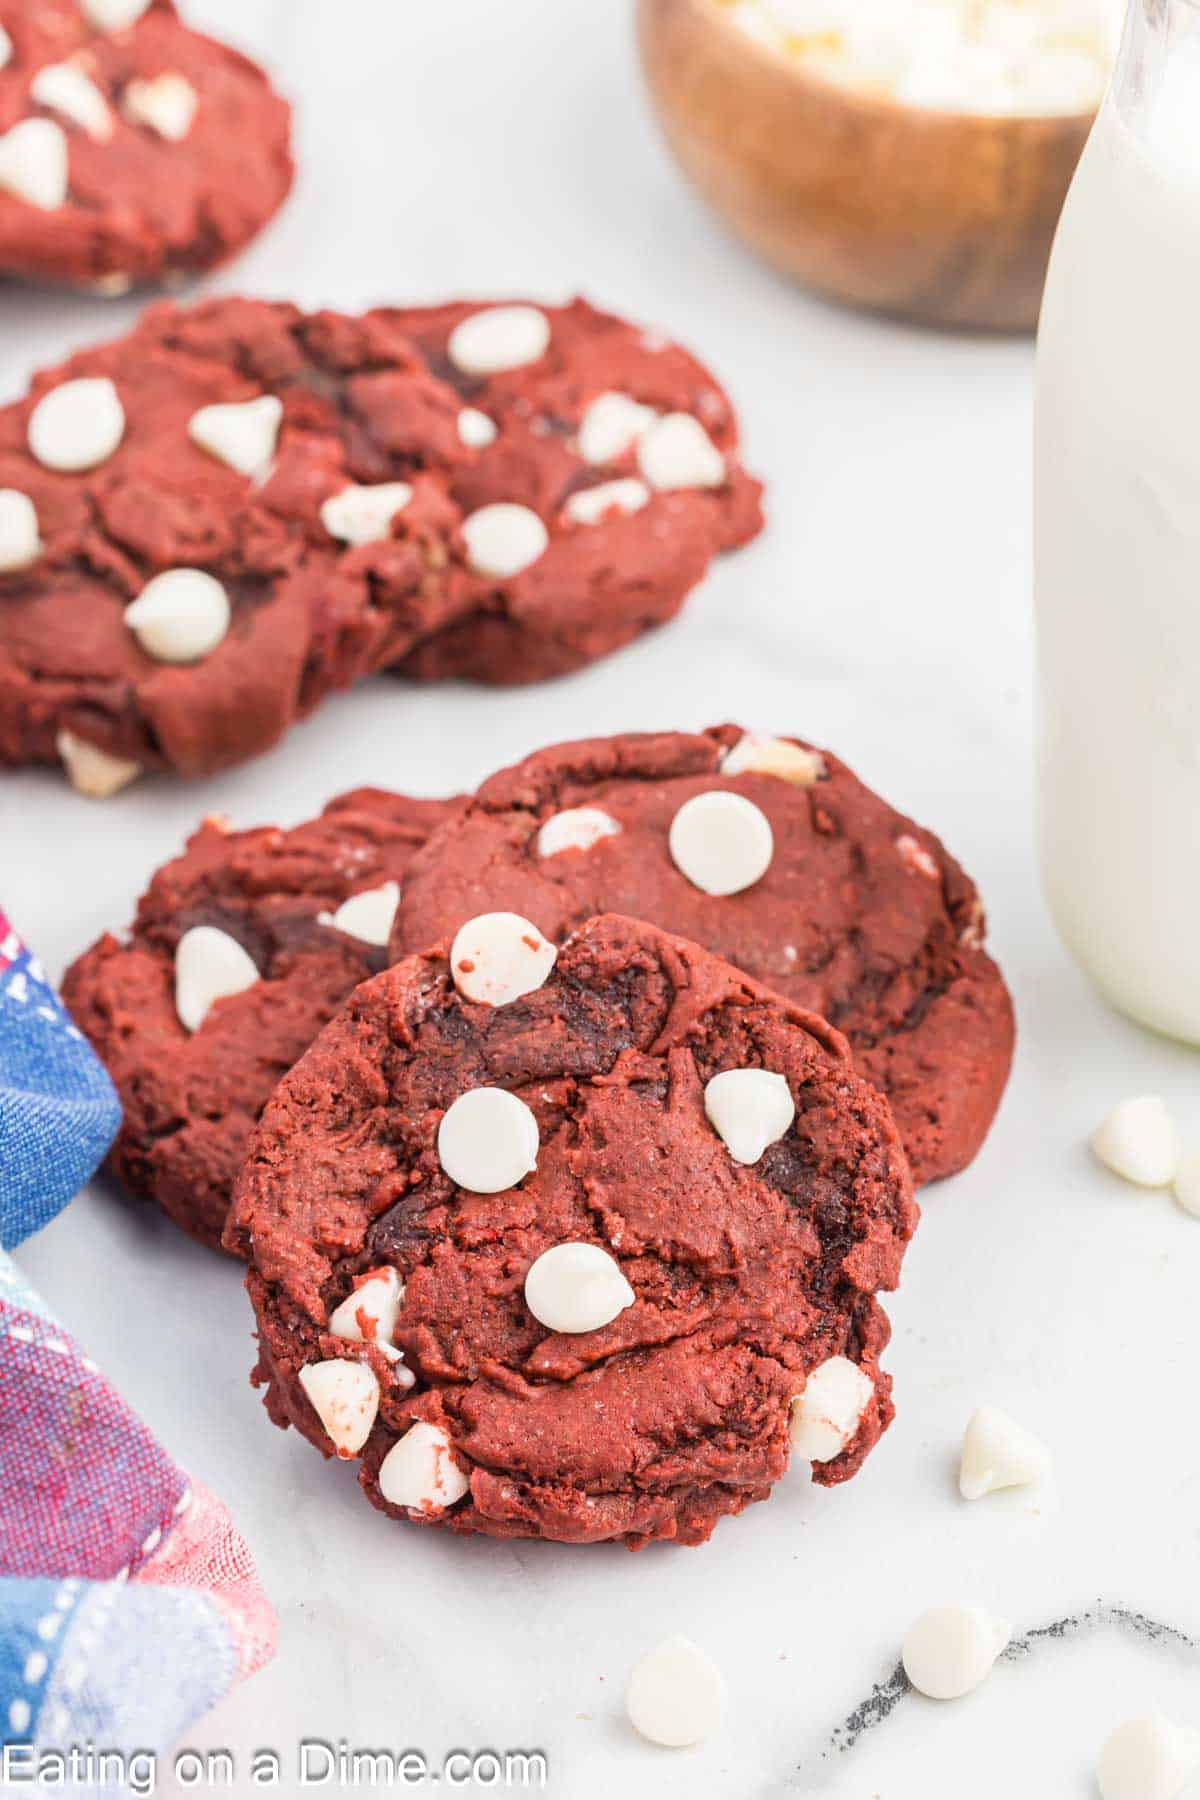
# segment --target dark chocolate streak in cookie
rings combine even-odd
[[[205,822],[179,857],[159,870],[142,900],[127,942],[108,934],[74,963],[63,981],[64,1000],[112,1075],[124,1108],[123,1126],[107,1165],[132,1192],[153,1200],[189,1234],[214,1247],[219,1243],[233,1183],[253,1128],[273,1088],[358,983],[384,966],[385,952],[319,920],[352,895],[403,878],[413,852],[457,803],[415,800],[367,788],[339,797],[316,819],[289,831],[267,828],[231,833],[220,820]],[[184,931],[200,925],[217,926],[246,948],[263,978],[255,987],[217,1002],[197,1033],[189,1034],[176,1015],[173,953]]]
[[[764,773],[721,774],[722,759],[744,734],[729,725],[701,734],[635,735],[589,740],[541,751],[484,783],[471,806],[435,835],[414,862],[396,920],[392,950],[397,957],[449,936],[469,917],[491,910],[517,911],[557,942],[593,912],[616,909],[692,938],[838,1027],[851,1041],[859,1068],[888,1095],[919,1184],[951,1173],[971,1162],[986,1134],[1005,1086],[1015,1039],[1012,1008],[1000,971],[983,949],[983,909],[971,881],[934,835],[894,811],[834,756],[822,752],[823,777],[808,787]],[[771,821],[775,854],[763,879],[738,894],[716,897],[700,891],[675,866],[668,847],[668,827],[683,801],[711,789],[728,789],[753,801]],[[537,831],[557,811],[586,806],[606,811],[621,829],[586,849],[539,857]]]
[[[0,576],[0,763],[56,762],[64,729],[115,757],[195,776],[245,759],[267,748],[330,693],[381,667],[506,683],[557,675],[611,651],[674,614],[716,553],[748,539],[759,528],[758,486],[738,464],[736,425],[727,399],[693,357],[583,303],[545,311],[551,341],[535,363],[481,380],[448,379],[446,345],[455,326],[479,308],[382,309],[358,318],[237,299],[150,308],[130,337],[87,351],[35,379],[30,398],[0,410],[0,485],[26,494],[35,505],[43,551],[31,567]],[[572,491],[627,474],[634,449],[604,468],[584,464],[571,437],[590,401],[614,387],[662,409],[694,410],[727,460],[722,487],[655,492],[639,511],[580,525],[563,508]],[[195,663],[165,663],[148,654],[124,619],[124,608],[156,573],[196,566],[222,582],[232,607],[227,636]],[[83,474],[54,473],[32,457],[25,436],[32,405],[64,379],[109,377],[127,416],[124,440],[109,458]],[[265,480],[244,476],[189,439],[189,421],[202,406],[247,401],[274,394],[284,407],[273,464]],[[499,501],[537,511],[550,535],[545,552],[516,576],[501,580],[472,572],[461,527],[468,514]],[[381,539],[356,546],[334,539],[321,520],[322,505],[349,486],[398,482],[413,489]],[[483,449],[463,444],[459,420],[466,403],[492,420],[497,436]]]
[[[895,1283],[916,1215],[906,1163],[884,1102],[855,1075],[839,1034],[697,948],[640,923],[612,916],[592,921],[567,943],[543,987],[500,1009],[465,1003],[451,984],[445,950],[407,959],[361,988],[274,1093],[239,1182],[226,1242],[249,1259],[269,1412],[330,1451],[297,1377],[307,1363],[346,1356],[369,1362],[383,1386],[381,1409],[362,1456],[361,1483],[382,1510],[459,1531],[583,1541],[704,1540],[718,1519],[766,1496],[787,1465],[789,1404],[809,1372],[834,1354],[854,1358],[876,1387],[857,1433],[841,1456],[814,1469],[817,1480],[833,1484],[853,1474],[892,1416],[889,1379],[877,1367],[889,1330],[874,1293]],[[514,1091],[536,1114],[540,1139],[537,1170],[507,1192],[485,1196],[457,1189],[441,1169],[435,1146],[442,1114],[464,1090],[488,1084]],[[566,1240],[597,1242],[615,1256],[638,1298],[608,1326],[582,1335],[553,1335],[529,1314],[522,1285],[533,1259]],[[787,1078],[797,1107],[793,1127],[751,1167],[736,1164],[704,1114],[703,1087],[717,1071],[763,1065]],[[401,1512],[380,1497],[379,1464],[413,1419],[443,1428],[471,1478],[468,1496],[448,1510]],[[391,1265],[407,1286],[395,1340],[417,1382],[406,1391],[379,1350],[328,1334],[325,1321],[362,1272]]]
[[[79,0],[5,0],[1,18],[14,50],[0,73],[0,135],[27,118],[51,119],[65,132],[68,149],[68,186],[65,204],[47,209],[0,190],[0,268],[7,273],[118,290],[211,267],[237,252],[274,214],[291,186],[290,111],[255,64],[231,48],[185,27],[169,0],[158,0],[130,27],[110,32],[90,27]],[[97,87],[109,103],[111,132],[101,139],[30,97],[30,82],[41,67],[71,62]],[[164,74],[183,79],[196,94],[196,110],[184,138],[174,142],[125,114],[130,83],[156,80]]]

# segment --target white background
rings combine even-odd
[[[1200,1725],[1199,1657],[1104,1627],[1005,1666],[973,1700],[944,1708],[913,1698],[848,1756],[823,1758],[826,1735],[894,1664],[905,1626],[929,1603],[959,1598],[992,1606],[1025,1630],[1107,1599],[1200,1629],[1196,1371],[1200,1229],[1162,1196],[1138,1195],[1090,1164],[1082,1139],[1110,1103],[1130,1092],[1162,1090],[1200,1141],[1195,1056],[1148,1037],[1108,1013],[1058,947],[1039,894],[1032,847],[1032,664],[1029,550],[1031,350],[1026,343],[940,338],[836,311],[798,294],[731,245],[685,190],[658,141],[639,89],[628,6],[604,0],[192,0],[191,15],[266,58],[298,106],[299,186],[284,216],[219,285],[340,308],[466,294],[588,297],[680,336],[720,372],[742,413],[747,461],[769,481],[770,528],[756,546],[718,567],[678,623],[576,678],[534,690],[411,689],[386,678],[332,702],[267,758],[202,785],[146,783],[103,806],[82,801],[51,773],[2,777],[3,904],[56,972],[103,929],[125,924],[148,874],[210,809],[243,823],[299,821],[337,790],[368,781],[428,794],[462,788],[540,743],[595,732],[739,720],[828,743],[894,802],[938,830],[980,882],[1021,1020],[1017,1069],[995,1134],[970,1173],[932,1192],[892,1313],[898,1421],[854,1484],[823,1494],[796,1475],[700,1549],[581,1549],[471,1541],[398,1527],[364,1503],[352,1473],[270,1426],[246,1380],[253,1353],[238,1270],[97,1185],[19,1258],[174,1454],[232,1506],[281,1615],[279,1658],[190,1735],[192,1744],[293,1749],[303,1734],[405,1748],[545,1746],[556,1797],[822,1794],[842,1800],[1069,1800],[1091,1794],[1094,1754],[1112,1724],[1155,1703]],[[704,1644],[725,1670],[730,1700],[720,1736],[690,1754],[652,1750],[623,1723],[620,1692],[631,1662],[674,1630]],[[1054,1446],[1058,1494],[960,1503],[952,1470],[964,1419],[984,1399],[1006,1406]],[[0,380],[16,395],[32,368],[130,320],[134,303],[83,302],[10,288],[0,294]]]

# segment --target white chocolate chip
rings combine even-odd
[[[81,793],[89,797],[101,799],[110,797],[135,779],[142,771],[140,763],[112,755],[63,728],[57,735],[56,747],[72,785]]]
[[[323,524],[331,536],[356,546],[389,538],[392,520],[411,502],[413,490],[408,483],[396,482],[371,486],[349,485],[323,503],[320,515]]]
[[[372,1273],[355,1288],[330,1316],[328,1329],[331,1334],[348,1341],[374,1345],[392,1364],[401,1361],[401,1353],[394,1344],[394,1335],[405,1293],[404,1286],[394,1268],[386,1267]],[[412,1386],[415,1379],[410,1371],[397,1369],[394,1373],[403,1386]]]
[[[965,1431],[960,1464],[959,1487],[962,1498],[973,1501],[1000,1489],[1029,1485],[1038,1481],[1048,1472],[1050,1461],[1049,1452],[1039,1440],[999,1408],[984,1405],[973,1414]]]
[[[247,990],[260,980],[257,967],[241,944],[219,928],[205,925],[191,928],[181,936],[175,954],[175,1001],[178,1016],[186,1031],[195,1032],[200,1028],[214,1002]]]
[[[623,478],[578,491],[568,497],[564,509],[568,517],[578,523],[588,525],[594,524],[613,511],[628,515],[640,510],[651,500],[650,490],[637,478]]]
[[[496,1007],[507,1005],[544,985],[557,959],[557,948],[527,919],[514,913],[498,912],[480,915],[466,922],[457,933],[450,952],[450,968],[455,985],[466,1000]]]
[[[138,20],[147,9],[151,0],[81,0],[81,10],[86,18],[96,29],[104,31],[119,31],[127,28]]]
[[[727,1146],[734,1161],[746,1165],[756,1164],[769,1146],[785,1135],[794,1120],[795,1109],[790,1087],[783,1075],[756,1068],[744,1068],[722,1072],[709,1080],[704,1091],[705,1111],[710,1121]]]
[[[698,794],[682,804],[672,820],[669,835],[669,850],[678,868],[694,886],[714,896],[729,896],[752,886],[767,872],[773,856],[774,844],[771,825],[759,807],[741,795],[720,789]]]
[[[720,1726],[725,1702],[725,1688],[721,1673],[709,1657],[685,1636],[674,1635],[663,1642],[636,1663],[626,1686],[625,1702],[628,1718],[642,1737],[667,1748],[682,1748],[702,1742]]]
[[[797,786],[806,788],[813,786],[825,776],[825,763],[820,755],[788,740],[757,733],[747,733],[726,752],[721,762],[721,773],[728,776],[744,773],[760,773],[776,777]]]
[[[13,46],[11,38],[2,25],[0,25],[0,69],[5,68],[12,58]]]
[[[346,1458],[355,1456],[365,1444],[377,1416],[380,1397],[380,1383],[374,1372],[366,1363],[344,1359],[333,1359],[302,1367],[299,1372],[299,1382],[339,1456]]]
[[[1163,1100],[1157,1096],[1143,1096],[1121,1102],[1093,1134],[1090,1141],[1094,1154],[1106,1166],[1129,1182],[1151,1188],[1164,1187],[1172,1182],[1179,1164],[1180,1144],[1174,1124]]]
[[[583,1242],[567,1242],[552,1247],[537,1257],[527,1272],[524,1285],[525,1302],[534,1317],[553,1332],[577,1334],[598,1330],[611,1322],[635,1301],[636,1295],[614,1258],[600,1246]]]
[[[318,914],[319,923],[330,926],[373,946],[384,947],[388,943],[400,892],[399,884],[393,880],[351,896],[332,913]]]
[[[28,420],[27,437],[32,454],[44,466],[60,472],[77,472],[95,467],[112,455],[124,437],[125,413],[114,384],[106,377],[86,377],[68,380],[49,390],[35,405]]]
[[[445,1112],[438,1129],[437,1146],[441,1167],[454,1183],[467,1191],[486,1194],[502,1192],[515,1185],[536,1168],[539,1143],[537,1120],[529,1107],[515,1095],[496,1087],[480,1087],[461,1094]]]
[[[127,84],[122,95],[121,104],[124,115],[133,123],[146,126],[167,142],[181,142],[189,135],[199,103],[197,91],[181,74],[167,71],[152,79],[134,79]]]
[[[550,327],[546,316],[538,309],[523,304],[493,307],[472,315],[460,323],[451,334],[447,349],[450,360],[460,371],[475,376],[487,376],[530,364],[542,356],[550,343]]]
[[[105,96],[81,68],[70,62],[44,65],[34,76],[30,84],[30,97],[35,103],[56,112],[78,126],[94,139],[103,141],[111,137],[113,126],[112,116]]]
[[[20,121],[0,137],[0,189],[42,210],[54,210],[62,206],[67,196],[69,151],[65,133],[55,121],[42,118],[30,118]]]
[[[36,510],[31,499],[21,491],[10,488],[0,488],[0,574],[15,572],[31,566],[42,552]]]
[[[501,502],[486,505],[465,518],[461,527],[467,548],[469,566],[477,574],[495,579],[509,579],[519,574],[539,559],[548,546],[549,538],[545,525],[537,514],[525,506],[513,503]]]
[[[903,834],[896,838],[896,848],[900,855],[902,861],[911,871],[933,880],[940,880],[940,872],[938,863],[934,855],[911,834]]]
[[[816,1463],[828,1463],[841,1454],[854,1439],[875,1391],[870,1377],[848,1357],[834,1356],[818,1366],[808,1377],[804,1389],[792,1402],[789,1423],[790,1444],[799,1456]]]
[[[1009,1624],[977,1608],[944,1607],[932,1609],[921,1616],[910,1629],[903,1643],[902,1662],[909,1681],[914,1688],[934,1700],[959,1699],[979,1687],[1008,1643],[1012,1632]]]
[[[389,1504],[416,1509],[426,1512],[445,1509],[464,1497],[469,1488],[468,1478],[453,1456],[450,1440],[443,1429],[418,1420],[387,1454],[380,1466],[378,1478],[380,1493]]]
[[[554,856],[569,850],[587,851],[606,837],[620,835],[621,827],[608,813],[598,808],[588,806],[564,810],[551,816],[541,827],[537,836],[537,854],[543,858]]]
[[[688,413],[675,412],[658,419],[638,441],[638,461],[642,474],[653,488],[661,490],[720,487],[726,479],[725,460],[698,420]]]
[[[283,411],[282,403],[277,396],[265,394],[246,402],[213,404],[200,408],[189,420],[188,433],[193,442],[246,477],[257,478],[265,475],[274,457]]]
[[[1129,1720],[1111,1733],[1102,1750],[1096,1772],[1102,1800],[1177,1800],[1200,1767],[1200,1732],[1177,1725],[1158,1712],[1146,1717]]]
[[[1200,1217],[1200,1154],[1194,1153],[1181,1158],[1174,1181],[1174,1197],[1181,1208],[1192,1216]]]
[[[493,442],[497,435],[497,427],[491,418],[479,409],[468,407],[459,412],[457,422],[458,433],[460,440],[465,446],[478,449],[485,448]]]
[[[231,609],[225,587],[211,575],[199,569],[181,568],[162,572],[150,580],[124,612],[125,623],[135,634],[144,651],[157,660],[170,663],[192,663],[211,653],[227,635],[231,620]]]
[[[658,415],[654,408],[640,404],[622,393],[609,391],[600,395],[585,409],[575,443],[582,459],[595,467],[616,461],[626,453],[657,420]]]

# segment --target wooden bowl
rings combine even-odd
[[[666,138],[686,175],[737,234],[773,264],[827,295],[925,323],[1013,331],[1035,328],[1054,228],[1095,114],[1057,118],[983,117],[918,109],[834,83],[749,38],[715,0],[637,0],[638,34],[643,70]]]

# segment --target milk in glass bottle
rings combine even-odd
[[[1039,648],[1040,840],[1044,883],[1060,934],[1114,1004],[1151,1027],[1200,1044],[1200,0],[1132,0],[1117,73],[1076,175],[1054,246],[1039,335],[1036,452],[1036,597]]]

